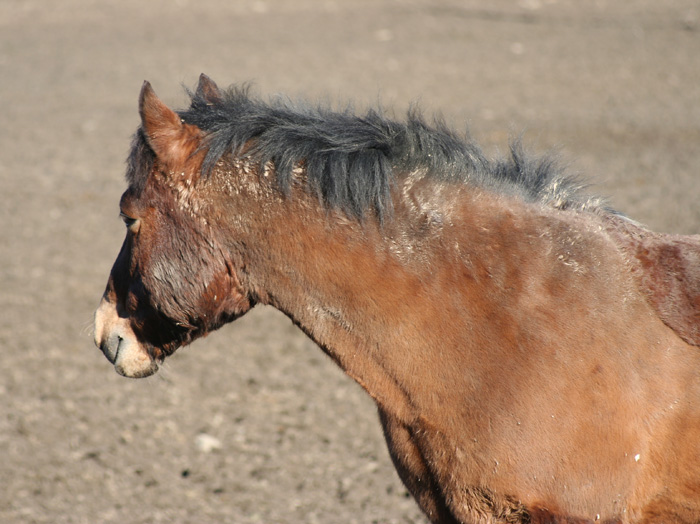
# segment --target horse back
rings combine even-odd
[[[615,217],[610,219],[613,225],[612,232],[618,244],[625,255],[638,285],[663,322],[672,329],[687,343],[696,346],[700,346],[700,235],[684,236],[652,232],[632,222]]]

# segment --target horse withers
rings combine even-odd
[[[361,116],[281,99],[266,103],[243,88],[220,89],[203,74],[188,109],[174,113],[145,82],[138,102],[142,122],[134,137],[127,168],[128,187],[119,204],[127,232],[95,317],[95,342],[123,376],[142,377],[156,373],[159,363],[177,349],[243,315],[256,304],[270,304],[286,314],[376,401],[390,452],[399,476],[433,523],[699,523],[700,514],[700,237],[657,234],[613,211],[600,199],[589,196],[548,158],[529,159],[515,143],[508,159],[488,160],[474,143],[453,133],[441,121],[430,125],[415,111],[398,123],[373,110]]]

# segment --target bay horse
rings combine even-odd
[[[440,121],[429,122],[413,109],[401,122],[374,110],[362,115],[282,98],[264,101],[243,87],[221,89],[203,74],[188,109],[176,113],[164,104],[146,81],[139,96],[140,122],[127,163],[128,187],[119,204],[127,232],[95,316],[95,342],[121,375],[147,377],[175,350],[241,316],[257,304],[269,304],[282,311],[375,400],[392,460],[404,484],[432,523],[699,523],[700,514],[700,237],[658,234],[610,209],[603,200],[590,196],[547,157],[529,158],[516,142],[507,159],[489,160],[470,139],[456,134]]]

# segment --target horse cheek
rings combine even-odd
[[[205,311],[209,320],[208,330],[214,330],[246,313],[252,306],[251,300],[245,292],[232,268],[228,264],[218,267],[212,279],[207,285],[205,293],[202,297],[201,311]]]

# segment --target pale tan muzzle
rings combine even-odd
[[[136,337],[130,325],[128,318],[119,315],[115,304],[104,297],[95,313],[94,323],[95,333],[95,343],[114,366],[117,373],[130,378],[139,378],[151,375],[158,370],[158,364],[151,357]]]

